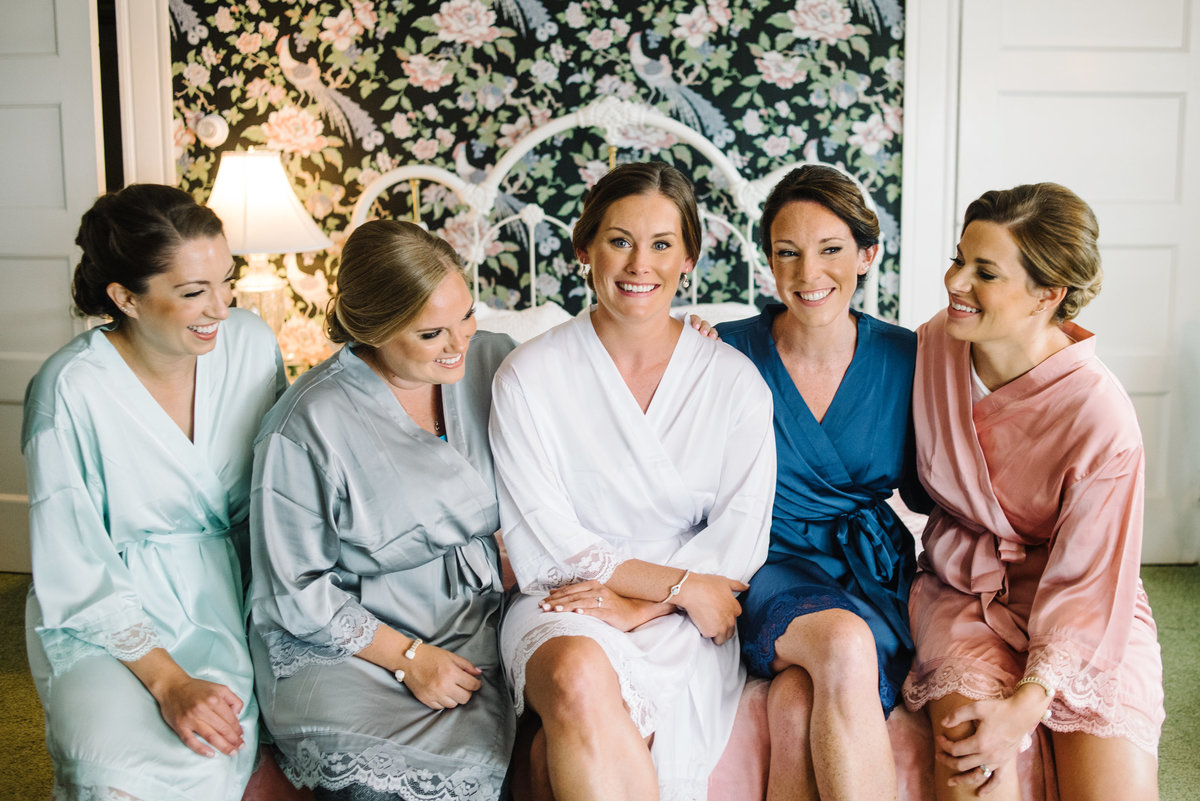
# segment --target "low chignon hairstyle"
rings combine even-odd
[[[987,191],[969,205],[964,215],[963,230],[973,221],[988,221],[1005,227],[1017,245],[1022,263],[1033,285],[1050,288],[1065,287],[1067,291],[1055,312],[1055,319],[1060,322],[1073,319],[1100,292],[1103,276],[1097,243],[1098,224],[1092,209],[1072,191],[1058,184],[1047,182],[1017,186],[1011,189]]]
[[[107,294],[107,286],[116,282],[136,295],[145,292],[150,278],[169,269],[176,252],[186,241],[224,235],[221,220],[209,209],[196,203],[190,194],[178,188],[155,184],[132,184],[118,191],[101,195],[83,216],[75,240],[84,253],[74,273],[72,290],[73,302],[82,315],[107,316],[119,321],[126,316]]]
[[[858,185],[846,174],[831,165],[807,164],[793,170],[783,177],[771,191],[764,203],[760,225],[760,242],[765,254],[771,255],[771,225],[783,207],[792,202],[809,201],[817,203],[829,210],[847,225],[859,250],[879,244],[880,228],[877,214],[868,207]]]
[[[416,319],[429,299],[449,273],[463,274],[461,259],[447,242],[411,222],[392,220],[375,220],[364,223],[354,230],[344,244],[337,279],[337,292],[328,305],[326,328],[329,338],[336,343],[356,342],[372,347],[379,347]]]
[[[701,228],[693,184],[682,172],[663,162],[633,162],[619,165],[600,179],[586,196],[581,214],[573,229],[572,244],[576,251],[585,250],[591,244],[608,209],[616,202],[626,197],[656,192],[663,195],[673,202],[680,214],[682,242],[689,258],[695,263],[699,258],[701,247]],[[592,286],[590,270],[586,280]]]

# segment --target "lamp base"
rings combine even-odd
[[[282,327],[287,309],[287,283],[270,268],[268,254],[251,254],[247,257],[249,270],[234,284],[234,295],[238,307],[249,310],[257,314],[278,334]]]

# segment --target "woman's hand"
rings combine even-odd
[[[1019,693],[1008,699],[991,699],[976,701],[959,707],[942,719],[941,726],[948,730],[964,724],[974,724],[974,732],[958,740],[952,740],[941,733],[935,739],[936,759],[956,774],[949,779],[949,785],[977,784],[977,795],[987,795],[998,783],[997,775],[1014,765],[1025,737],[1036,727],[1049,703],[1039,688],[1037,694]]]
[[[211,757],[215,755],[213,748],[230,757],[244,746],[243,730],[238,718],[244,703],[226,686],[190,676],[180,668],[179,674],[156,684],[151,691],[157,702],[163,719],[189,749],[202,756]]]
[[[405,659],[402,667],[405,671],[404,683],[419,701],[434,710],[453,708],[470,700],[471,695],[481,687],[480,675],[482,671],[467,660],[450,651],[426,643],[419,646],[412,660]]]
[[[720,645],[732,638],[736,630],[736,619],[742,610],[735,594],[748,589],[748,585],[740,581],[717,575],[692,572],[684,583],[679,593],[673,600],[674,605],[685,611],[704,637],[712,638],[716,644]]]
[[[697,315],[693,314],[688,315],[688,322],[690,326],[704,336],[718,341],[720,338],[713,325],[708,322]]]
[[[630,598],[620,595],[598,581],[585,581],[554,589],[541,604],[543,611],[563,612],[568,611],[595,617],[624,632],[628,632],[653,619],[673,612],[672,605]]]
[[[229,757],[244,746],[243,730],[238,717],[244,706],[243,701],[226,686],[193,677],[177,664],[164,648],[155,648],[139,659],[124,663],[144,685],[157,702],[163,719],[189,749],[202,756],[211,757],[215,755],[214,748]]]

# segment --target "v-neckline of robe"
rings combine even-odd
[[[667,403],[659,399],[663,397],[663,389],[674,384],[674,373],[678,371],[678,365],[681,360],[680,354],[690,326],[684,323],[672,350],[671,355],[646,409],[643,411],[635,396],[626,383],[611,355],[608,352],[595,329],[591,317],[593,309],[588,309],[583,318],[586,322],[587,337],[593,349],[598,349],[597,360],[607,365],[615,379],[626,390],[622,394],[642,418],[652,423],[657,417],[656,410]]]
[[[463,440],[462,432],[457,430],[457,426],[460,421],[457,413],[456,396],[452,385],[442,385],[441,397],[442,415],[445,425],[444,437],[422,428],[408,413],[382,377],[378,375],[368,362],[351,345],[343,349],[348,351],[347,358],[354,360],[346,366],[357,371],[363,371],[361,381],[369,395],[374,397],[386,414],[394,419],[410,436],[419,437],[423,434],[434,441],[450,446],[452,450],[459,451],[453,444]],[[451,439],[451,429],[456,431],[455,436]]]
[[[854,352],[822,419],[818,421],[797,387],[781,358],[772,330],[776,315],[768,316],[768,311],[764,310],[763,318],[770,355],[770,367],[776,384],[784,388],[786,402],[793,415],[812,424],[829,438],[829,431],[836,430],[832,425],[827,429],[825,424],[842,416],[842,409],[849,401],[844,400],[844,389],[860,368],[862,360],[861,355],[869,350],[871,331],[864,314],[851,310],[850,312],[855,318],[857,337]],[[778,314],[788,314],[786,306],[782,306]]]
[[[197,356],[195,365],[192,406],[192,434],[190,438],[154,397],[138,377],[105,332],[113,329],[106,326],[94,328],[94,342],[104,343],[96,346],[98,352],[103,354],[107,361],[112,363],[117,373],[128,386],[126,397],[148,410],[143,420],[149,424],[152,417],[156,428],[170,429],[172,438],[198,452],[202,450],[197,443],[205,442],[210,434],[209,422],[210,412],[207,395],[200,389],[208,381],[209,370],[207,357],[213,352]]]

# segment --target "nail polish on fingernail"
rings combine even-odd
[[[554,610],[559,612],[563,611],[563,606],[559,605],[556,605]]]

